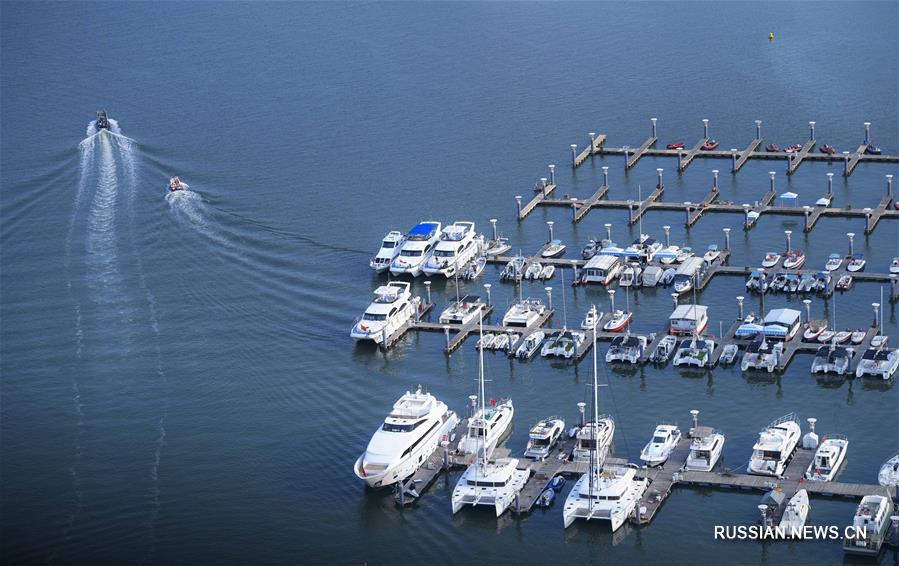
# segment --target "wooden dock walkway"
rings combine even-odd
[[[757,138],[752,140],[749,144],[739,155],[737,160],[734,165],[733,170],[734,173],[738,172],[754,153],[762,142],[762,138]]]
[[[661,196],[664,191],[664,185],[657,185],[654,191],[645,199],[639,202],[639,206],[636,212],[631,212],[629,215],[629,225],[635,225],[643,215]],[[628,205],[630,209],[630,202]]]
[[[577,223],[582,219],[583,219],[593,206],[607,195],[609,188],[607,185],[601,185],[591,197],[583,201],[579,201],[574,205],[578,208],[574,214],[574,222]]]
[[[525,218],[543,201],[548,198],[551,193],[556,189],[556,185],[552,183],[549,183],[539,191],[535,191],[535,196],[526,204],[521,208],[518,214],[518,220],[521,220]]]
[[[800,151],[794,154],[789,154],[787,175],[792,175],[799,167],[804,159],[808,156],[810,151],[816,144],[816,140],[813,139],[806,142],[802,147]]]
[[[866,154],[865,152],[867,148],[866,144],[861,144],[850,156],[848,162],[845,167],[844,176],[850,176],[858,164]]]
[[[676,475],[685,465],[690,452],[692,438],[685,434],[678,443],[667,460],[662,466],[655,468],[646,468],[641,471],[640,475],[649,479],[650,483],[636,507],[637,513],[631,517],[631,522],[640,525],[649,523],[670,494],[672,489],[676,482]],[[704,431],[706,427],[700,427]]]
[[[396,330],[393,335],[389,336],[385,342],[380,342],[379,347],[383,350],[387,350],[391,347],[406,334],[409,330],[414,328],[419,324],[421,320],[434,306],[433,302],[430,303],[423,301],[419,305],[418,313],[416,317],[407,321]]]
[[[444,351],[449,354],[456,350],[468,336],[478,328],[479,318],[475,318],[464,325],[450,324],[445,324],[423,321],[411,322],[410,328],[421,331],[445,332],[448,328],[452,336]],[[493,309],[493,305],[486,305],[483,315],[485,319],[490,315]],[[489,325],[484,325],[484,331],[497,331],[495,330],[487,330],[491,328],[503,328]]]
[[[523,463],[525,469],[531,470],[530,477],[521,491],[512,507],[514,514],[522,514],[531,512],[538,498],[548,487],[553,478],[562,473],[566,460],[559,458],[560,451],[570,455],[576,442],[563,434],[563,438],[544,460],[540,461],[528,460],[522,460],[519,466]]]
[[[709,138],[701,138],[697,143],[683,158],[679,159],[678,167],[678,171],[684,171],[690,164],[700,151],[702,151],[702,146],[707,142]]]
[[[628,157],[626,164],[626,169],[629,169],[635,166],[640,159],[646,152],[650,148],[657,142],[657,138],[652,136],[648,137],[640,147],[634,150],[633,154]]]
[[[597,153],[599,153],[607,137],[605,134],[600,134],[592,140],[590,145],[579,153],[573,156],[573,168],[577,168],[586,161],[587,158]]]
[[[872,209],[870,217],[866,215],[866,223],[865,234],[871,234],[882,217],[889,212],[895,212],[890,210],[890,206],[893,200],[891,195],[885,195],[876,208]]]
[[[696,209],[688,208],[689,212],[689,216],[686,223],[687,227],[691,227],[697,222],[704,212],[720,195],[720,191],[713,187],[703,200],[703,201],[696,205]]]

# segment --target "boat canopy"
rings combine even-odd
[[[436,230],[438,225],[435,223],[427,222],[423,222],[418,224],[411,229],[408,234],[410,236],[423,236],[427,237],[433,234]]]
[[[698,321],[707,317],[707,306],[701,305],[685,304],[687,305],[679,305],[670,316],[668,320],[685,320]]]
[[[798,323],[801,315],[800,311],[792,309],[783,308],[781,309],[774,309],[767,314],[764,320],[764,326],[775,325],[790,327]]]
[[[751,323],[747,323],[739,326],[735,334],[739,338],[753,337],[760,334],[764,331],[764,327],[760,325]]]

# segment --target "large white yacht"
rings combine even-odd
[[[889,527],[892,504],[889,497],[881,495],[866,495],[862,499],[854,516],[852,525],[857,536],[851,536],[855,533],[847,533],[843,543],[844,553],[859,554],[871,556],[877,556],[880,552],[886,533]]]
[[[805,473],[805,479],[808,481],[832,481],[838,472],[841,465],[845,458],[848,447],[848,438],[837,436],[831,436],[824,439],[819,445],[813,459]]]
[[[510,307],[503,317],[502,322],[502,326],[523,327],[527,327],[536,322],[545,311],[546,307],[540,300],[527,298],[515,303]]]
[[[391,263],[399,253],[401,246],[405,239],[404,235],[398,231],[391,231],[385,235],[380,248],[376,255],[372,257],[369,263],[370,267],[378,273],[382,273],[389,268]]]
[[[357,340],[372,340],[378,343],[386,342],[398,329],[415,315],[420,303],[420,298],[411,296],[410,283],[394,281],[375,289],[372,301],[351,331],[350,336]]]
[[[475,462],[469,465],[456,484],[452,496],[452,510],[455,515],[465,505],[476,506],[482,505],[493,507],[497,518],[504,513],[524,486],[530,474],[529,469],[518,469],[518,458],[504,458],[492,461],[488,458],[503,431],[510,426],[512,415],[511,401],[501,404],[506,410],[492,407],[488,410],[485,400],[485,394],[482,349],[479,355],[479,394],[480,406],[470,420],[468,433],[461,443],[466,442],[466,451],[474,447]]]
[[[657,426],[650,441],[643,448],[640,455],[640,459],[648,466],[653,467],[663,464],[669,457],[676,447],[681,438],[681,433],[676,425],[663,424]]]
[[[801,435],[801,430],[795,414],[791,413],[772,422],[760,434],[758,442],[753,446],[753,454],[748,465],[748,471],[752,474],[774,476],[780,477],[786,469],[787,465],[795,450]]]
[[[382,487],[391,485],[413,474],[436,449],[441,439],[447,438],[459,422],[459,418],[454,411],[448,409],[446,404],[436,399],[432,394],[423,392],[421,386],[413,393],[408,391],[397,401],[381,426],[375,431],[365,451],[357,460],[354,467],[355,474],[372,487]]]
[[[460,269],[466,266],[475,256],[478,250],[474,223],[458,221],[444,228],[439,241],[434,248],[432,253],[425,263],[423,269],[424,275],[442,275],[450,278]]]
[[[610,415],[604,414],[598,416],[598,420],[589,422],[578,428],[576,435],[576,440],[571,457],[573,462],[580,463],[589,462],[594,447],[598,447],[600,453],[604,456],[610,447],[614,436],[615,424],[613,417]],[[598,426],[594,426],[594,422],[598,422]]]
[[[696,436],[692,441],[689,454],[686,461],[685,470],[690,471],[700,471],[707,472],[713,470],[719,459],[722,451],[725,440],[724,435],[714,430],[710,430],[705,434],[701,436]]]
[[[441,223],[434,221],[420,222],[408,232],[398,254],[390,265],[390,272],[394,275],[410,275],[415,277],[421,274],[424,266],[431,254],[440,237]]]

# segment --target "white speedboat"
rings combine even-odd
[[[690,452],[686,461],[685,470],[690,471],[712,471],[716,465],[722,452],[725,439],[724,435],[713,430],[703,436],[694,438],[691,443]]]
[[[555,266],[551,264],[544,266],[541,271],[539,277],[542,280],[546,280],[552,278],[555,272]]]
[[[619,278],[619,286],[624,287],[638,286],[639,284],[642,271],[638,263],[631,262],[623,269]]]
[[[681,247],[678,253],[676,258],[675,263],[680,264],[684,263],[688,259],[695,255],[691,247]]]
[[[543,267],[539,262],[535,261],[529,264],[525,272],[524,279],[529,280],[539,280]]]
[[[850,341],[853,344],[857,345],[861,344],[864,340],[867,334],[865,330],[860,329],[855,331],[851,332]]]
[[[642,286],[647,287],[654,287],[659,284],[660,281],[664,272],[662,267],[652,265],[645,268],[643,271],[641,279]]]
[[[888,487],[894,487],[899,485],[899,452],[897,454],[885,461],[879,470],[878,481],[880,485]]]
[[[440,238],[441,222],[428,221],[420,223],[414,227],[406,234],[406,238],[401,247],[399,253],[390,264],[390,272],[394,275],[409,275],[414,277],[421,274],[424,266]]]
[[[648,482],[645,478],[637,479],[635,469],[628,467],[597,469],[595,473],[589,472],[580,477],[569,494],[563,510],[563,520],[566,528],[577,519],[609,521],[613,532],[619,528],[633,512],[648,486]]]
[[[781,258],[781,254],[774,252],[767,252],[762,262],[762,268],[769,268],[773,267],[777,265]]]
[[[674,425],[663,424],[657,426],[650,441],[645,445],[640,454],[640,458],[648,466],[653,467],[663,464],[669,457],[677,445],[681,438],[681,431]]]
[[[671,285],[676,275],[676,270],[673,268],[667,268],[663,273],[660,282],[663,286]]]
[[[608,451],[613,439],[615,427],[614,419],[609,415],[599,415],[597,418],[598,426],[594,426],[593,421],[587,423],[583,426],[579,427],[575,435],[575,447],[572,449],[571,460],[577,463],[584,463],[590,461],[592,450],[596,447],[599,452],[599,457],[604,458]]]
[[[864,270],[866,264],[866,260],[864,254],[858,253],[851,256],[850,260],[847,266],[847,270],[851,272],[860,272]]]
[[[603,330],[607,332],[621,332],[628,326],[632,318],[632,313],[619,310],[615,310],[611,315],[611,319],[603,325]]]
[[[893,349],[882,347],[870,347],[864,353],[856,369],[856,377],[862,377],[868,375],[888,380],[894,375],[899,367],[899,349]]]
[[[452,495],[452,510],[454,514],[466,506],[485,506],[492,507],[497,517],[501,516],[510,506],[524,486],[531,473],[527,470],[518,469],[518,460],[514,458],[505,458],[494,461],[489,461],[485,458],[479,457],[477,461],[468,467],[457,482]]]
[[[529,430],[529,440],[524,455],[527,458],[532,458],[536,460],[541,460],[546,458],[557,443],[565,429],[565,425],[564,420],[560,417],[550,417],[540,421]]]
[[[803,340],[811,342],[816,341],[818,337],[828,329],[828,324],[827,320],[812,320],[807,323],[806,328],[803,334]]]
[[[789,536],[801,537],[807,518],[810,508],[807,491],[801,488],[789,501],[786,506],[780,522],[779,527],[785,530],[785,533]]]
[[[354,467],[355,475],[372,487],[384,487],[403,480],[414,473],[418,468],[437,448],[440,441],[447,438],[459,422],[459,417],[442,402],[429,393],[424,393],[420,385],[415,393],[407,391],[395,404],[383,423],[375,432],[369,442],[365,452],[357,459]]]
[[[590,239],[586,245],[582,249],[582,257],[584,260],[588,260],[595,256],[600,249],[601,245],[598,241],[594,239]]]
[[[710,265],[715,261],[721,256],[721,252],[717,245],[713,244],[708,246],[707,250],[703,256],[703,260]]]
[[[850,362],[854,354],[854,349],[831,345],[831,346],[820,346],[817,351],[811,367],[811,373],[815,374],[820,373],[841,375],[845,375],[849,370]]]
[[[567,246],[560,241],[562,240],[555,239],[548,243],[541,253],[542,258],[556,258],[561,257],[564,253]]]
[[[476,343],[476,349],[481,350],[492,349],[496,336],[494,333],[488,333],[490,332],[482,334]]]
[[[728,366],[734,363],[739,353],[739,349],[737,345],[733,344],[728,344],[723,347],[722,353],[720,359],[720,363],[726,366]]]
[[[674,352],[676,345],[676,337],[669,335],[664,336],[649,357],[650,361],[654,363],[666,363]]]
[[[480,301],[478,296],[466,296],[450,304],[441,314],[439,318],[440,324],[449,324],[464,325],[478,318],[482,310],[486,308],[486,304]]]
[[[499,277],[504,280],[519,281],[524,277],[525,271],[526,258],[520,255],[510,259]]]
[[[854,529],[848,530],[843,541],[843,548],[845,553],[872,556],[879,555],[884,539],[889,528],[892,509],[892,503],[889,497],[880,495],[867,495],[862,498],[854,517],[852,525]]]
[[[763,339],[751,342],[747,347],[746,351],[743,356],[741,364],[741,371],[758,370],[765,370],[769,373],[773,373],[778,366],[783,353],[783,342],[771,342]]]
[[[693,289],[693,276],[688,277],[677,274],[676,273],[673,279],[674,287],[675,292],[679,294],[685,294]]]
[[[476,257],[465,267],[460,275],[463,279],[472,280],[476,278],[482,274],[486,266],[487,262],[486,257],[482,256]]]
[[[894,257],[891,262],[889,268],[889,273],[894,274],[899,274],[899,257]]]
[[[524,328],[530,326],[539,320],[542,314],[546,311],[546,307],[540,300],[527,298],[511,305],[503,317],[502,326],[520,327]]]
[[[646,349],[648,341],[647,337],[627,334],[614,338],[606,354],[605,361],[608,363],[619,361],[636,364]]]
[[[678,246],[669,246],[662,249],[654,255],[661,265],[670,265],[678,261],[678,258],[681,251]]]
[[[484,251],[484,254],[488,256],[498,256],[503,254],[510,250],[511,246],[508,241],[508,238],[501,237],[491,241]]]
[[[496,350],[507,351],[509,347],[510,339],[510,335],[506,333],[497,333],[494,340],[492,344],[492,348]]]
[[[832,436],[824,439],[819,445],[813,459],[805,473],[805,479],[808,481],[832,481],[838,472],[840,467],[844,460],[848,449],[848,440],[844,437]]]
[[[392,262],[398,254],[405,238],[401,232],[397,231],[390,231],[384,237],[380,248],[376,255],[371,258],[369,263],[370,267],[378,273],[381,273],[387,270]]]
[[[388,342],[391,336],[407,322],[415,316],[421,299],[411,296],[410,283],[394,281],[379,287],[374,292],[374,298],[361,317],[352,328],[350,336],[357,340],[372,340],[379,344]]]
[[[886,347],[888,343],[888,336],[882,335],[877,335],[872,338],[871,343],[871,347],[879,348],[882,347]]]
[[[836,253],[831,253],[828,258],[825,265],[825,271],[832,272],[836,271],[841,267],[844,260],[843,256]]]
[[[595,305],[592,305],[581,324],[581,329],[586,330],[591,330],[595,327],[602,316],[602,313],[598,312],[598,311]]]
[[[783,475],[800,439],[801,431],[796,415],[791,413],[772,422],[760,434],[758,442],[753,446],[753,454],[747,467],[750,474],[774,476],[779,477]]]
[[[457,221],[443,229],[439,240],[434,247],[432,252],[426,261],[422,269],[426,276],[437,275],[442,275],[449,278],[453,276],[473,259],[478,251],[474,222]]]
[[[801,250],[791,250],[788,251],[784,260],[783,267],[787,269],[797,269],[801,268],[805,261],[805,252]]]
[[[578,348],[583,344],[586,339],[586,335],[582,332],[564,329],[554,336],[548,338],[541,349],[541,355],[544,357],[558,357],[567,359],[571,359],[575,357]]]
[[[536,353],[544,339],[544,335],[543,331],[538,330],[526,337],[517,348],[514,354],[518,359],[530,359]]]
[[[673,365],[677,367],[682,366],[710,367],[712,354],[715,348],[715,343],[712,339],[689,338],[683,340],[680,347],[675,354]]]

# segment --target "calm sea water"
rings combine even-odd
[[[806,139],[808,120],[817,120],[818,140],[844,150],[860,143],[865,120],[885,152],[898,153],[896,3],[538,4],[257,4],[19,3],[2,4],[2,192],[0,196],[0,308],[2,560],[6,562],[179,563],[245,562],[368,563],[593,561],[693,563],[698,555],[731,563],[834,563],[843,560],[839,541],[772,544],[713,542],[713,525],[753,523],[759,494],[677,489],[649,527],[615,533],[591,523],[563,530],[560,507],[519,518],[467,511],[452,517],[449,496],[458,472],[438,481],[415,508],[399,511],[389,493],[367,492],[352,474],[352,464],[396,397],[420,383],[460,412],[476,378],[476,356],[470,344],[446,358],[440,335],[410,335],[387,354],[353,343],[347,333],[379,280],[366,265],[385,230],[406,228],[423,218],[474,220],[485,231],[490,217],[525,252],[545,241],[547,219],[575,251],[609,221],[619,242],[636,236],[623,211],[595,212],[573,227],[567,210],[541,209],[517,224],[514,201],[556,162],[560,194],[587,196],[600,184],[602,164],[610,167],[611,198],[631,198],[654,183],[656,166],[666,168],[666,200],[701,200],[718,167],[723,198],[741,202],[761,197],[774,168],[779,191],[793,190],[808,205],[824,192],[826,172],[834,172],[837,205],[874,206],[895,166],[864,164],[846,181],[838,165],[808,163],[788,179],[781,164],[751,162],[734,178],[725,162],[698,161],[678,177],[672,160],[647,159],[625,174],[622,158],[595,159],[574,173],[568,168],[568,143],[585,143],[588,131],[606,132],[612,145],[640,144],[657,116],[661,142],[700,137],[702,117],[725,148],[746,146],[761,118],[764,137],[783,146]],[[689,422],[689,409],[727,434],[724,461],[733,468],[745,463],[760,427],[790,410],[819,420],[819,432],[848,434],[851,444],[844,480],[872,483],[880,463],[897,447],[899,393],[893,384],[813,378],[808,356],[798,356],[782,377],[745,377],[736,369],[694,372],[642,368],[604,369],[603,406],[617,418],[616,455],[635,459],[657,421]],[[514,398],[517,419],[508,446],[523,450],[530,423],[559,412],[573,419],[590,377],[588,367],[487,356],[490,394]],[[734,265],[757,265],[765,251],[782,247],[786,228],[817,268],[855,232],[857,249],[869,255],[869,270],[882,272],[899,249],[897,223],[885,221],[867,238],[861,220],[825,218],[806,236],[799,217],[765,216],[752,232],[733,230]],[[681,213],[651,212],[643,230],[661,237],[661,225],[671,225],[673,243],[722,244],[722,227],[739,227],[739,216],[710,215],[685,232]],[[835,300],[838,326],[868,326],[880,286],[864,282]],[[607,307],[604,290],[565,287],[555,278],[556,324],[578,322],[592,302]],[[735,317],[741,278],[716,278],[699,299],[710,307],[712,332]],[[637,331],[656,331],[671,309],[668,291],[660,289],[631,294]],[[813,499],[812,524],[848,524],[853,502]],[[106,108],[127,137],[101,136],[81,141],[97,108]],[[516,294],[491,267],[466,293],[490,281],[500,308]],[[181,174],[193,191],[167,197],[164,186],[170,174]],[[895,305],[885,307],[886,333],[899,340]],[[442,306],[455,290],[436,281],[434,298]],[[801,305],[798,298],[773,297],[766,306]],[[813,316],[833,315],[831,308],[815,300]],[[525,285],[524,295],[543,296],[542,284]]]

